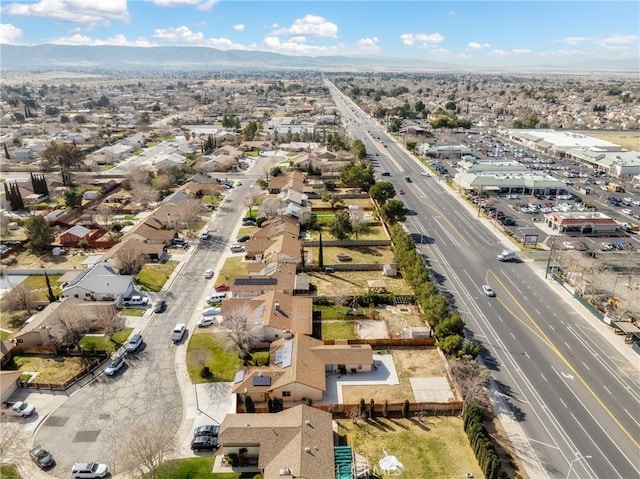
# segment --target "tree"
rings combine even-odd
[[[404,222],[406,218],[407,213],[407,209],[402,201],[393,199],[386,201],[386,203],[380,208],[382,217],[389,223],[392,224],[399,222]]]
[[[357,163],[351,162],[341,168],[340,180],[343,186],[352,188],[355,187],[363,191],[368,191],[371,186],[375,183],[374,171],[372,165],[366,165],[362,163]]]
[[[365,400],[362,398],[361,397],[359,404],[359,411],[360,415],[365,415],[367,410]]]
[[[353,142],[352,147],[353,148],[351,148],[355,158],[359,160],[362,160],[366,158],[367,154],[366,148],[364,144],[361,140],[357,139]]]
[[[451,335],[446,337],[441,341],[438,342],[437,345],[443,352],[449,356],[453,356],[457,354],[460,349],[462,348],[464,340],[461,335]]]
[[[60,167],[63,184],[65,186],[72,186],[71,170],[78,167],[82,164],[83,154],[76,146],[70,143],[60,143],[52,141],[48,147],[41,153],[41,158],[45,166],[56,166]]]
[[[166,461],[176,455],[179,449],[174,437],[167,435],[165,419],[152,419],[140,423],[124,436],[128,439],[118,448],[123,456],[123,462],[126,470],[135,471],[135,477],[141,478],[146,477],[153,479],[166,475]]]
[[[403,404],[402,411],[402,417],[406,419],[408,419],[410,416],[410,404],[409,400],[405,400]]]
[[[250,350],[259,341],[259,331],[255,328],[248,324],[248,319],[251,311],[247,305],[243,305],[237,307],[224,316],[222,324],[227,338],[239,352],[243,357],[249,354]]]
[[[252,217],[253,213],[252,208],[256,205],[258,200],[262,195],[262,193],[260,189],[253,184],[246,192],[242,199],[243,204],[249,211],[249,216]]]
[[[344,240],[348,238],[352,232],[352,228],[351,221],[349,215],[347,211],[338,211],[335,215],[333,220],[329,223],[329,231],[336,239],[340,240]]]
[[[78,207],[82,204],[83,194],[80,189],[74,188],[66,188],[63,195],[64,197],[65,205],[68,210],[74,209]]]
[[[30,316],[35,307],[35,291],[23,285],[18,285],[10,291],[6,298],[7,303],[6,303],[8,311],[19,311],[26,310]]]
[[[486,367],[478,365],[475,361],[461,360],[453,360],[449,362],[453,377],[460,390],[463,400],[463,412],[473,402],[480,404],[486,407],[490,404],[487,386],[490,375],[490,371]]]
[[[245,413],[255,413],[255,406],[252,398],[248,394],[244,394],[243,399],[243,401]]]
[[[369,419],[371,420],[375,420],[376,416],[374,399],[372,399],[370,400],[369,409]]]
[[[323,249],[322,234],[320,232],[319,241],[318,261],[318,263],[321,270],[324,266]]]
[[[383,205],[390,199],[396,196],[396,191],[394,186],[390,182],[382,181],[371,186],[369,190],[369,194],[379,205]]]
[[[42,252],[49,249],[54,240],[54,236],[53,231],[44,216],[40,215],[31,215],[27,220],[24,227],[26,236],[29,240],[29,248],[34,251],[38,252]]]
[[[335,208],[338,203],[342,203],[344,202],[340,196],[336,193],[332,193],[327,191],[328,192],[323,192],[321,196],[321,200],[326,203],[329,203],[332,209],[336,209]]]
[[[385,400],[383,408],[383,417],[387,418],[389,414],[389,407],[388,400]]]
[[[45,280],[47,288],[48,298],[49,302],[51,303],[56,302],[57,298],[52,289],[50,282],[50,280],[45,269]]]
[[[141,244],[137,241],[129,241],[119,246],[119,248],[113,257],[114,265],[118,270],[120,274],[127,275],[134,275],[138,273],[144,264],[144,257]]]
[[[448,336],[455,335],[463,335],[465,325],[458,311],[455,313],[439,322],[439,323],[435,328],[435,334],[438,339],[443,339]]]
[[[84,360],[87,361],[83,350],[80,345],[80,339],[91,330],[91,319],[85,315],[83,311],[79,308],[70,308],[62,313],[56,312],[50,320],[50,333],[57,344],[61,346],[77,348],[81,353]]]
[[[0,464],[4,466],[11,464],[16,465],[26,459],[24,443],[25,438],[21,437],[24,432],[24,425],[19,422],[12,422],[3,418],[2,425],[0,429]],[[5,477],[18,477],[8,475]]]

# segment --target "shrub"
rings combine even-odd
[[[208,366],[204,366],[200,371],[200,375],[202,378],[207,379],[211,378],[213,375]]]
[[[402,414],[403,418],[408,419],[410,416],[410,404],[409,400],[405,400],[402,409]]]
[[[228,461],[231,466],[231,467],[235,467],[238,465],[239,461],[239,459],[238,454],[234,453],[229,453],[227,457],[228,459]]]

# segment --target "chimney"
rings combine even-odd
[[[171,217],[170,213],[167,213],[167,229],[172,229],[172,224]]]
[[[280,309],[280,304],[277,300],[275,303],[275,309],[279,311]]]

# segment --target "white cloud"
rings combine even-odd
[[[12,43],[22,36],[23,31],[11,24],[0,24],[0,43],[6,43],[10,44]]]
[[[480,44],[482,43],[473,42],[469,42],[467,46],[467,50],[479,50],[485,48],[490,48],[490,44],[488,43]]]
[[[571,37],[566,37],[557,41],[560,43],[565,43],[571,45],[575,45],[589,41],[589,37],[584,37],[575,36]]]
[[[499,49],[495,49],[492,51],[494,55],[500,56],[504,56],[508,54],[508,52],[504,50]]]
[[[245,25],[243,24],[238,24],[231,27],[236,31],[244,31],[245,29]]]
[[[298,43],[290,41],[286,41],[282,42],[279,37],[272,35],[264,38],[263,43],[264,47],[272,51],[288,54],[300,54],[304,55],[313,54],[319,55],[324,54],[334,53],[339,49],[333,45],[332,47],[310,45],[303,43]]]
[[[237,50],[248,50],[253,48],[249,47],[239,44],[237,44],[230,40],[225,38],[212,38],[205,40],[204,45],[222,50],[228,50],[232,49]]]
[[[381,49],[378,44],[380,40],[376,37],[369,37],[365,38],[358,39],[356,43],[357,49],[360,53],[377,53],[381,51]]]
[[[429,34],[421,33],[407,33],[400,36],[403,44],[407,46],[412,46],[417,43],[424,47],[428,47],[431,45],[435,45],[440,43],[446,38],[438,33]]]
[[[180,43],[199,44],[203,42],[204,38],[203,34],[200,32],[192,32],[187,26],[182,26],[177,28],[157,29],[154,30],[153,38],[173,43]]]
[[[599,40],[596,42],[602,46],[626,45],[638,42],[640,38],[638,35],[612,35]]]
[[[273,35],[289,34],[293,36],[332,37],[333,38],[337,37],[338,28],[336,24],[328,21],[322,17],[308,14],[305,17],[296,19],[291,26],[277,29],[273,32]]]
[[[15,15],[45,17],[64,22],[96,24],[106,25],[112,19],[128,22],[129,18],[127,7],[127,0],[110,0],[106,1],[86,0],[40,0],[33,3],[12,3],[1,9],[2,13],[6,15]]]
[[[298,43],[306,43],[307,40],[305,36],[293,36],[288,39],[289,42]]]
[[[194,6],[200,10],[207,11],[211,9],[219,0],[152,0],[152,3],[157,6],[164,7]]]
[[[69,37],[63,37],[53,42],[57,44],[76,45],[85,45],[102,46],[106,45],[111,46],[124,46],[147,47],[155,46],[145,39],[141,37],[135,40],[127,40],[123,34],[119,34],[113,37],[110,37],[106,39],[93,39],[87,36],[77,33]]]
[[[516,54],[528,54],[532,53],[532,50],[528,49],[512,49],[512,52]]]

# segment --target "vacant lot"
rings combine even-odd
[[[625,134],[623,133],[615,133],[609,134],[601,132],[593,133],[589,132],[584,134],[597,138],[616,144],[626,149],[633,151],[640,151],[640,136],[638,136],[637,132]]]
[[[352,235],[350,239],[357,240],[388,240],[389,238],[384,227],[377,225],[368,226],[365,230],[358,234],[358,236]],[[312,231],[308,233],[309,238],[313,240],[319,240],[320,233],[322,233],[324,241],[337,239],[329,232],[328,228],[325,228],[321,231]],[[328,224],[332,222],[334,217],[333,213],[329,212],[325,215],[319,214],[319,224]]]
[[[411,289],[401,277],[384,277],[381,271],[337,271],[329,274],[316,272],[309,273],[311,284],[316,286],[318,296],[337,297],[339,296],[346,297],[365,293],[368,289],[368,281],[384,279],[388,292],[398,295],[409,295],[413,294]]]
[[[69,249],[66,254],[57,256],[50,254],[41,254],[37,255],[27,250],[20,252],[17,256],[18,263],[11,268],[43,268],[82,269],[85,267],[82,263],[90,254],[86,252],[83,253],[79,250]],[[91,254],[101,254],[105,251],[97,251],[91,251]]]
[[[381,385],[342,386],[343,400],[344,404],[358,404],[362,398],[368,403],[372,398],[377,403],[382,403],[386,400],[392,403],[400,403],[407,399],[411,402],[415,401],[410,383],[408,378],[431,377],[441,377],[446,376],[446,369],[440,354],[436,348],[423,348],[419,349],[394,349],[391,353],[393,357],[400,384],[395,386]]]
[[[360,421],[354,425],[350,419],[338,420],[340,436],[346,435],[347,443],[353,446],[355,452],[367,457],[372,472],[378,477],[387,477],[379,467],[379,461],[386,455],[394,455],[403,465],[401,473],[386,473],[400,478],[463,478],[468,472],[477,478],[483,477],[463,428],[461,417],[423,417],[421,421],[414,419],[398,419],[380,418],[373,421]]]

